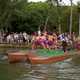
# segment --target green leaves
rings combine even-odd
[[[43,3],[43,2],[34,3],[34,2],[29,3],[25,0],[0,0],[0,29],[3,29],[5,31],[7,30],[11,32],[13,31],[14,32],[18,32],[23,31],[30,32],[37,31],[40,26],[41,30],[45,29],[44,28],[47,17],[49,17],[47,23],[46,28],[47,26],[47,30],[52,31],[54,31],[55,26],[56,27],[57,31],[59,26],[57,25],[61,24],[62,32],[67,31],[69,31],[69,27],[70,11],[70,7],[68,6],[58,6],[58,7],[54,4],[57,4],[57,0],[46,0],[48,1]],[[78,13],[77,9],[79,6],[78,7],[74,5],[73,8],[73,31],[77,32],[78,30],[78,15],[79,11]],[[49,3],[50,1],[51,3]],[[52,3],[52,5],[50,4]],[[77,25],[77,29],[76,27]]]

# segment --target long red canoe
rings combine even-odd
[[[56,62],[65,60],[66,59],[70,58],[70,56],[68,55],[63,54],[65,55],[61,56],[51,57],[37,57],[39,56],[34,57],[30,56],[28,57],[30,61],[31,64],[47,64]]]
[[[69,58],[71,56],[69,54],[65,54],[63,51],[59,50],[50,50],[38,49],[40,50],[36,50],[35,52],[28,52],[22,53],[24,52],[18,52],[8,53],[8,59],[10,63],[20,62],[23,61],[28,62],[32,64],[47,64],[56,62],[61,61],[62,61]]]

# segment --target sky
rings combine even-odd
[[[70,4],[70,0],[62,0],[62,3],[67,5]],[[43,2],[47,0],[28,0],[29,2],[33,1],[31,2],[37,2],[42,1]],[[80,0],[74,0],[72,1],[74,2],[72,3],[77,4],[78,1],[80,1]]]

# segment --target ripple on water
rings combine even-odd
[[[29,72],[24,74],[18,79],[16,80],[80,80],[80,67],[76,62],[75,65],[72,61],[72,59],[67,59],[69,60],[65,60],[65,61],[52,64],[44,65],[32,65],[31,67],[31,71],[29,71]]]
[[[48,80],[46,79],[47,77],[48,69],[48,65],[32,65],[31,69],[33,69],[31,71],[26,74],[22,75],[19,80]]]
[[[79,65],[72,64],[71,60],[70,62],[63,61],[65,62],[60,63],[62,64],[58,63],[54,65],[57,67],[57,77],[56,75],[57,80],[80,80],[80,70]],[[52,72],[51,71],[51,73],[52,73]]]

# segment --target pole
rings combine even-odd
[[[61,35],[61,24],[59,19],[59,32]]]
[[[80,12],[79,14],[79,37],[80,35]]]
[[[72,30],[72,0],[70,0],[71,4],[71,8],[70,15],[70,26],[69,31],[71,36]]]
[[[58,12],[58,27],[60,28],[58,28],[60,35],[61,33],[61,22],[60,18],[61,18],[59,13],[60,9],[59,11],[60,7],[59,9],[60,6],[58,0],[57,1],[57,6],[58,10],[57,8]],[[61,0],[60,1],[61,3]]]

